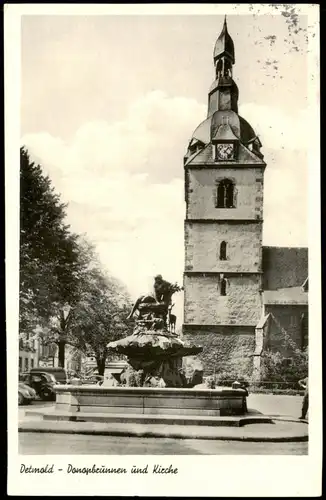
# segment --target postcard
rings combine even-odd
[[[320,192],[319,67],[319,13],[317,4],[156,4],[142,5],[6,4],[5,9],[6,257],[8,444],[8,495],[189,496],[318,496],[321,492],[322,449]]]

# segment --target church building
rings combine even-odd
[[[234,43],[228,32],[226,19],[222,31],[216,42],[213,56],[215,78],[208,92],[208,108],[207,117],[194,131],[184,158],[186,215],[184,228],[185,256],[184,285],[184,314],[183,337],[203,346],[202,358],[207,373],[223,369],[235,369],[244,374],[259,373],[260,357],[264,348],[278,348],[283,331],[289,332],[295,341],[303,348],[307,345],[308,302],[307,298],[308,248],[288,248],[264,247],[262,243],[263,217],[264,174],[266,166],[259,137],[247,121],[238,114],[239,90],[233,78],[233,67],[235,63]]]

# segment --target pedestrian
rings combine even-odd
[[[298,418],[301,420],[305,420],[308,409],[309,402],[308,393],[308,377],[306,377],[298,382],[300,386],[301,387],[305,390],[304,395],[302,403],[302,409],[301,416]]]

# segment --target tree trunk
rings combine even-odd
[[[58,360],[59,367],[65,368],[65,341],[63,340],[59,340]]]
[[[103,376],[105,371],[105,367],[106,357],[100,356],[101,357],[96,357],[97,366],[99,375],[101,375]]]

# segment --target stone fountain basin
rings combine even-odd
[[[65,385],[55,385],[56,397],[55,411],[59,412],[88,413],[156,415],[220,416],[235,415],[243,415],[246,399],[246,391],[242,389],[221,388],[213,389],[163,388],[139,387],[116,387]]]
[[[120,354],[122,354],[130,358],[149,360],[157,362],[173,358],[180,358],[186,356],[199,354],[204,349],[201,347],[192,345],[183,341],[178,337],[164,330],[157,331],[153,330],[140,330],[140,331],[129,336],[109,343],[107,347],[111,351]]]

